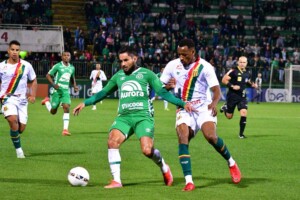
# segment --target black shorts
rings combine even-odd
[[[235,107],[237,107],[239,112],[242,109],[246,109],[246,111],[248,107],[247,106],[247,99],[245,97],[241,97],[241,96],[234,93],[228,93],[227,96],[227,104],[226,102],[227,107],[226,112],[229,113],[234,113]]]

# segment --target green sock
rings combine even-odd
[[[21,147],[20,136],[18,129],[17,131],[10,130],[10,133],[11,139],[16,149]]]
[[[191,175],[192,175],[191,165],[191,161],[188,148],[188,145],[184,144],[179,144],[179,159],[183,172],[184,176]]]
[[[212,144],[217,151],[227,160],[231,157],[230,153],[222,139],[218,137],[217,143],[216,144]]]

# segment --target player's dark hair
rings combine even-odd
[[[195,44],[193,40],[191,39],[183,39],[179,41],[178,46],[178,47],[182,47],[186,46],[190,49],[191,48],[195,48]]]
[[[136,50],[136,49],[131,46],[122,46],[119,51],[119,54],[126,53],[129,55],[138,56],[138,54]]]
[[[15,45],[20,46],[20,42],[19,42],[16,40],[12,40],[11,42],[10,40],[9,47],[12,45]]]

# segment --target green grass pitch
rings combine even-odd
[[[54,116],[50,115],[40,104],[40,98],[36,103],[29,105],[29,119],[27,127],[22,136],[22,145],[27,159],[17,159],[9,135],[9,129],[6,121],[1,115],[0,122],[0,199],[7,200],[37,200],[118,199],[142,200],[166,199],[300,199],[300,105],[296,103],[292,104],[276,103],[249,103],[249,110],[245,134],[249,138],[242,140],[238,138],[239,122],[239,116],[237,110],[232,120],[226,120],[223,114],[218,113],[218,135],[223,138],[234,158],[238,163],[243,176],[241,183],[237,185],[232,184],[227,164],[223,159],[205,140],[200,131],[190,144],[190,153],[192,157],[192,164],[193,174],[196,190],[188,193],[181,191],[184,186],[184,180],[178,159],[177,138],[174,127],[175,113],[175,107],[171,105],[169,112],[163,111],[163,101],[155,101],[155,145],[161,152],[165,160],[171,167],[174,179],[173,187],[164,186],[162,176],[158,167],[149,159],[142,155],[138,141],[135,136],[131,137],[121,148],[122,163],[121,168],[121,176],[124,187],[120,189],[104,189],[103,186],[107,184],[111,178],[107,157],[107,146],[108,130],[116,115],[117,101],[108,99],[97,105],[97,110],[93,112],[89,106],[78,117],[70,116],[70,127],[71,137],[65,137],[61,136],[62,126],[62,109]],[[68,171],[75,166],[83,166],[90,172],[90,181],[87,187],[71,187],[67,180]],[[73,98],[72,109],[82,100]]]

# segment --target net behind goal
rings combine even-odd
[[[300,65],[291,65],[290,68],[286,68],[285,71],[285,89],[287,94],[286,99],[287,102],[300,102]]]

